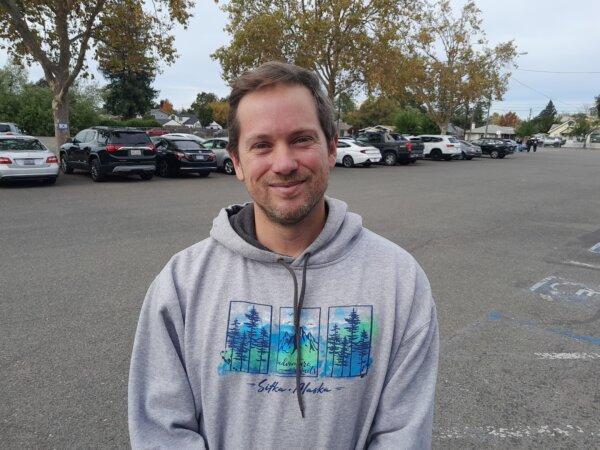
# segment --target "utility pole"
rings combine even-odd
[[[486,123],[484,137],[487,137],[488,129],[490,114],[491,103],[491,99],[490,97],[488,105]]]
[[[529,110],[528,123],[531,119],[532,111],[532,108],[530,108]]]

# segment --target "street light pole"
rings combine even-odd
[[[488,129],[490,115],[491,101],[491,97],[489,100],[487,112],[486,124],[485,129],[484,138],[487,137]]]

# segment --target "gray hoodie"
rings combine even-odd
[[[428,280],[415,259],[398,246],[362,227],[361,216],[348,212],[346,203],[327,197],[328,215],[323,231],[298,258],[282,256],[250,244],[233,229],[228,218],[234,209],[223,209],[213,223],[210,237],[175,255],[151,284],[143,305],[134,344],[129,381],[129,429],[133,448],[295,449],[430,448],[438,349],[438,332],[435,308]]]

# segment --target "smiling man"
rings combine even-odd
[[[331,103],[323,92],[316,74],[296,66],[269,62],[235,80],[230,97],[229,147],[238,179],[244,182],[253,202],[224,208],[215,220],[209,238],[175,255],[151,284],[142,308],[132,355],[129,388],[129,423],[132,448],[246,448],[277,449],[426,448],[430,446],[438,351],[438,332],[435,308],[427,278],[416,261],[400,247],[364,228],[360,216],[348,211],[346,203],[325,196],[329,174],[335,164],[337,136]]]

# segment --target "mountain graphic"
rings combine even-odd
[[[289,333],[286,331],[281,336],[279,344],[279,351],[280,351],[292,354],[296,351],[295,342],[295,333]],[[307,347],[309,351],[313,352],[318,350],[318,343],[314,336],[309,332],[307,333],[304,327],[300,327],[301,332],[300,343],[301,347]]]

